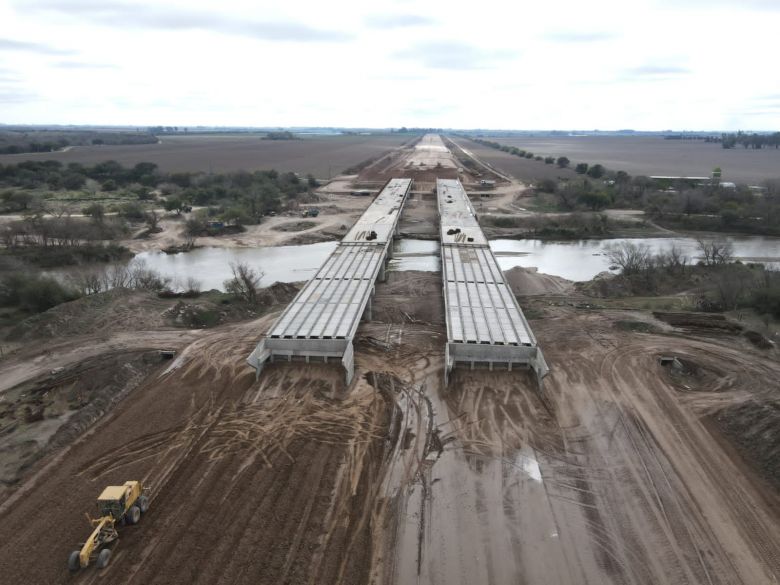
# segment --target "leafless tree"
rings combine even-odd
[[[74,284],[86,295],[98,293],[117,288],[159,291],[170,287],[171,280],[163,276],[159,273],[149,268],[142,262],[136,262],[129,266],[117,264],[108,267],[101,270],[85,271],[76,275],[73,280]]]
[[[74,284],[80,291],[84,295],[88,295],[100,293],[104,290],[106,282],[105,275],[105,270],[86,270],[75,274],[72,280]]]
[[[665,253],[666,264],[672,272],[676,272],[684,275],[689,259],[683,252],[682,248],[676,244],[673,244]]]
[[[126,266],[114,265],[107,268],[104,274],[104,285],[106,289],[121,288],[131,288],[132,280],[129,270]]]
[[[160,217],[155,210],[151,210],[145,214],[145,222],[149,228],[150,232],[155,233],[158,229]]]
[[[649,246],[645,244],[636,244],[628,241],[615,244],[606,247],[606,254],[611,264],[619,266],[623,274],[628,275],[638,273],[652,266],[652,256]]]
[[[170,287],[171,279],[164,277],[159,273],[149,268],[142,262],[136,262],[128,270],[129,287],[136,289],[159,291]]]
[[[712,266],[726,264],[730,263],[733,259],[733,246],[731,242],[719,238],[715,239],[697,238],[698,247],[702,255],[704,264],[708,266]]]
[[[186,283],[185,287],[185,291],[192,294],[198,294],[201,292],[202,284],[199,280],[193,277],[188,277]]]
[[[233,278],[224,282],[226,291],[243,300],[254,305],[257,301],[257,295],[260,281],[264,274],[262,271],[253,269],[246,262],[231,262],[230,265],[233,276]]]
[[[46,202],[45,205],[46,212],[53,216],[54,218],[59,219],[65,216],[70,217],[71,213],[70,207],[67,202],[61,201],[54,201],[52,202]]]

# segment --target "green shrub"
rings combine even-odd
[[[145,210],[139,202],[131,201],[122,204],[119,210],[119,214],[126,219],[133,221],[144,221],[145,217]]]
[[[5,277],[0,283],[0,305],[9,306],[17,306],[26,311],[37,313],[45,311],[59,304],[78,298],[78,294],[51,277],[42,277],[21,273],[17,273]]]
[[[491,217],[491,222],[495,227],[506,228],[512,228],[518,226],[518,219],[511,217]]]
[[[751,305],[760,313],[770,314],[777,318],[780,318],[780,287],[767,287],[755,290],[751,300]]]

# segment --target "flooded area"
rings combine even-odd
[[[606,255],[606,247],[627,241],[649,246],[653,253],[663,252],[676,244],[693,263],[697,263],[700,255],[695,238],[622,238],[613,239],[566,241],[547,241],[531,239],[521,240],[492,240],[490,244],[502,269],[507,270],[517,266],[528,267],[536,267],[540,273],[558,276],[575,281],[586,281],[609,269],[610,263]],[[758,262],[774,268],[780,268],[780,238],[757,237],[731,237],[727,238],[733,245],[735,258],[745,262]]]

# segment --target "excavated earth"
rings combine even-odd
[[[780,508],[770,472],[780,430],[767,424],[759,437],[746,422],[777,405],[777,354],[762,352],[735,335],[645,334],[621,330],[614,324],[633,316],[620,312],[584,310],[560,301],[560,283],[548,283],[556,299],[546,303],[544,293],[527,300],[541,317],[532,322],[552,368],[541,393],[528,373],[457,370],[447,389],[443,385],[443,346],[446,336],[438,273],[391,272],[389,282],[378,285],[373,321],[361,324],[356,345],[357,374],[351,387],[344,388],[342,371],[332,365],[272,364],[258,381],[243,359],[274,316],[182,337],[183,349],[171,363],[148,365],[145,380],[75,441],[39,460],[0,505],[0,572],[3,583],[90,583],[106,579],[113,583],[468,583],[763,584],[780,576]],[[111,564],[104,571],[91,567],[72,577],[65,568],[68,554],[89,532],[84,515],[104,485],[141,478],[151,486],[152,506],[139,525],[122,527]],[[78,353],[61,352],[61,368],[84,368]],[[678,367],[661,366],[659,357],[676,356]],[[721,415],[734,412],[740,416],[730,423]]]

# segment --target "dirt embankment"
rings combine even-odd
[[[541,273],[535,268],[516,267],[504,272],[505,277],[513,292],[517,295],[528,296],[532,295],[557,294],[564,294],[572,292],[574,288],[574,283],[561,277]]]
[[[165,363],[160,350],[177,350],[198,337],[203,327],[247,319],[289,302],[299,289],[295,284],[278,283],[260,290],[257,304],[250,306],[219,295],[227,304],[218,303],[206,295],[196,299],[162,299],[152,292],[117,289],[61,305],[24,321],[9,331],[1,368],[3,373],[0,394],[0,494],[14,489],[37,459],[70,443]]]

